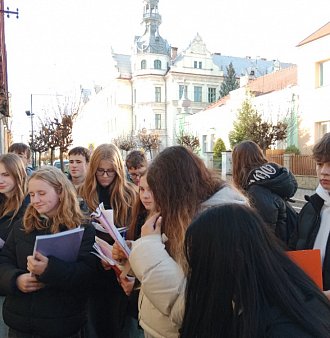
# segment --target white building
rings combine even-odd
[[[208,162],[212,156],[213,147],[217,138],[221,138],[224,142],[227,150],[231,149],[228,137],[244,100],[248,98],[257,112],[263,116],[263,120],[275,124],[279,121],[285,120],[289,123],[287,144],[283,146],[292,145],[298,146],[298,107],[297,100],[298,96],[297,79],[297,66],[292,66],[249,81],[242,81],[241,88],[230,92],[230,94],[208,107],[203,111],[189,117],[187,121],[189,132],[198,136],[201,142],[201,151],[200,155]]]
[[[313,144],[325,133],[330,131],[330,106],[329,102],[330,92],[330,21],[328,23],[309,36],[298,44],[299,55],[298,66],[298,82],[300,90],[299,100],[300,110],[299,146],[305,152],[310,152]]]
[[[73,129],[74,145],[89,146],[111,141],[115,137],[126,135],[135,135],[144,128],[150,131],[156,131],[161,137],[163,147],[175,144],[179,130],[187,127],[187,117],[196,114],[218,100],[220,86],[226,73],[226,69],[231,62],[238,77],[248,74],[257,77],[271,73],[276,69],[290,66],[290,64],[280,63],[275,60],[257,59],[226,56],[209,51],[198,33],[187,48],[181,51],[177,48],[172,46],[160,35],[159,30],[161,19],[158,9],[159,0],[143,0],[143,18],[145,29],[143,34],[135,37],[131,55],[125,55],[112,52],[112,57],[110,63],[112,70],[109,74],[109,81],[95,89]]]

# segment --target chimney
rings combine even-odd
[[[174,60],[177,56],[178,47],[171,47],[171,59]]]

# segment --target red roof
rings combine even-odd
[[[249,90],[257,96],[275,91],[281,90],[290,86],[297,85],[297,66],[293,64],[293,66],[286,68],[280,70],[255,79],[248,82],[247,87]]]
[[[298,47],[316,40],[325,36],[330,35],[330,22],[329,22],[315,32],[300,42],[297,46]]]
[[[230,94],[229,94],[224,97],[213,103],[205,108],[205,110],[213,109],[214,108],[219,107],[226,104],[226,103],[229,99],[230,98]]]

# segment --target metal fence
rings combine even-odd
[[[312,176],[316,176],[316,163],[312,156],[308,155],[297,155],[291,154],[293,155],[288,156],[288,163],[284,163],[284,156],[286,155],[267,155],[267,157],[268,161],[277,163],[280,165],[288,167],[292,172],[293,174],[297,175]]]

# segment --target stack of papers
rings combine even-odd
[[[99,224],[113,239],[121,248],[127,258],[129,257],[130,251],[129,247],[127,245],[125,240],[121,235],[119,231],[115,225],[114,226],[113,214],[113,210],[111,209],[105,210],[103,204],[104,203],[101,203],[94,213],[91,214],[92,217],[99,222]]]

